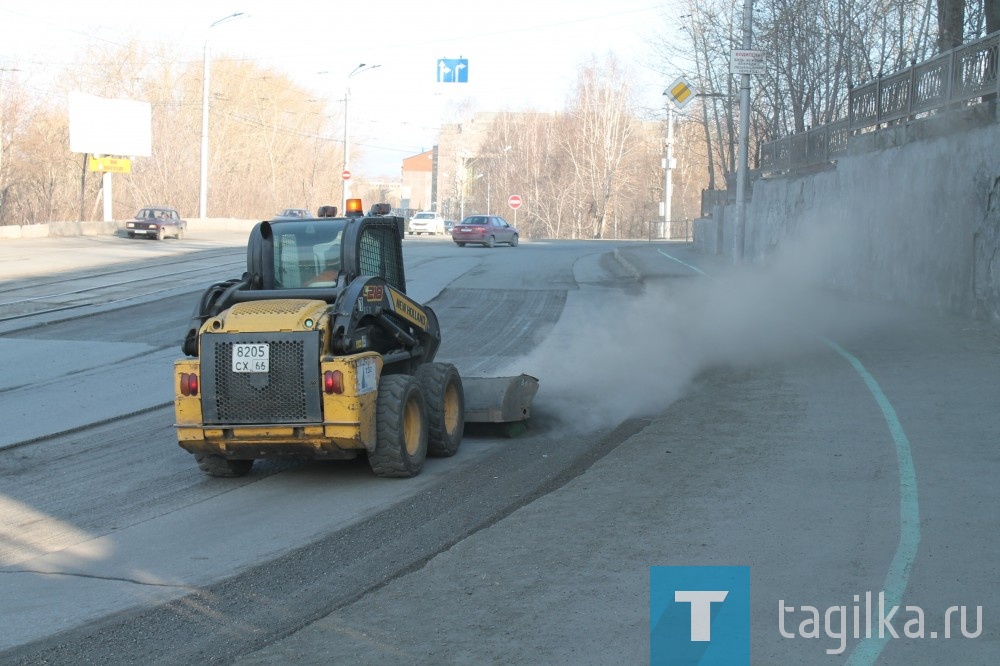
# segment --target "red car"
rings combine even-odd
[[[451,233],[453,241],[460,247],[470,244],[478,244],[491,248],[498,243],[505,243],[515,248],[518,244],[519,236],[518,230],[501,217],[492,215],[475,215],[467,217],[453,227]]]

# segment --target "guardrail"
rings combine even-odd
[[[901,71],[854,87],[849,91],[848,116],[832,123],[761,144],[761,169],[770,173],[807,169],[835,162],[837,157],[847,154],[849,136],[874,131],[885,125],[911,119],[961,103],[1000,93],[1000,78],[998,74],[998,48],[1000,44],[1000,31],[958,47]]]
[[[114,236],[124,232],[124,221],[103,222],[99,221],[55,222],[27,225],[0,225],[0,241],[9,240],[72,236]],[[187,231],[220,231],[249,233],[259,220],[247,220],[232,218],[194,218],[188,220]]]

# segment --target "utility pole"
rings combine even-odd
[[[741,75],[739,153],[737,171],[737,193],[738,219],[736,232],[734,258],[736,262],[741,262],[744,257],[746,226],[746,197],[748,182],[748,145],[750,102],[750,74],[745,72]],[[752,22],[752,12],[753,4],[752,0],[744,0],[743,31],[743,49],[747,51],[751,50]]]

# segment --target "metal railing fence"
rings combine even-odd
[[[998,51],[1000,36],[999,32],[961,46],[900,71],[852,88],[849,93],[847,118],[761,144],[760,151],[760,169],[769,173],[806,169],[834,162],[837,157],[847,154],[849,136],[876,130],[885,125],[911,119],[958,104],[1000,93],[1000,78],[998,74]]]

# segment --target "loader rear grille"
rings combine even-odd
[[[318,332],[296,332],[292,333],[240,334],[206,334],[202,342],[203,415],[206,425],[277,424],[319,422],[322,418],[319,393],[319,365]],[[267,343],[269,347],[269,371],[265,373],[234,372],[232,366],[232,350],[235,343]]]

